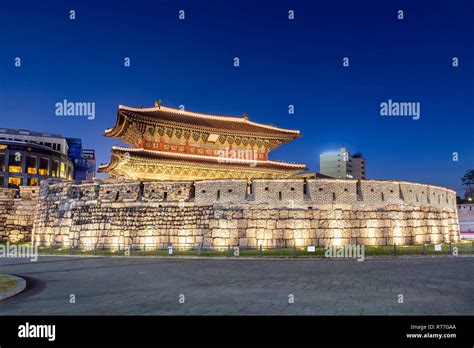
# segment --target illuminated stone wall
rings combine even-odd
[[[31,230],[33,225],[35,212],[39,191],[39,187],[33,187],[21,186],[20,189],[16,189],[0,188],[0,241],[9,241],[13,242],[26,241],[31,241]]]
[[[186,248],[200,244],[219,247],[232,246],[295,246],[338,244],[364,244],[368,245],[405,244],[417,244],[459,240],[459,229],[454,191],[444,188],[413,183],[389,181],[367,181],[324,179],[302,180],[255,180],[250,186],[246,180],[234,179],[173,182],[169,181],[131,182],[101,181],[78,185],[68,182],[44,182],[41,189],[40,200],[36,211],[33,235],[35,241],[44,245],[76,246],[82,248],[127,246],[152,248],[172,244],[176,247]]]

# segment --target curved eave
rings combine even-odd
[[[123,135],[129,123],[128,119],[125,115],[121,113],[120,108],[117,113],[117,117],[116,122],[113,128],[106,129],[104,132],[104,136],[109,137],[120,138],[121,135]]]
[[[100,173],[107,173],[114,170],[116,168],[120,161],[120,158],[112,152],[111,160],[110,163],[106,164],[102,164],[98,167],[97,172]]]
[[[225,158],[225,163],[219,163],[215,157],[209,156],[194,155],[159,151],[148,150],[141,148],[129,148],[114,146],[112,149],[112,162],[103,169],[99,166],[99,171],[104,170],[111,171],[117,166],[118,162],[114,163],[114,161],[120,161],[119,157],[123,156],[126,153],[136,158],[147,159],[155,159],[169,161],[188,161],[196,163],[215,165],[250,166],[254,164],[259,168],[267,166],[268,169],[293,171],[305,171],[309,169],[305,166],[307,165],[293,163],[274,161],[248,160],[229,158]]]
[[[300,131],[296,130],[281,128],[274,126],[251,121],[246,117],[227,116],[206,114],[180,110],[163,106],[150,108],[134,108],[122,105],[119,105],[119,110],[118,115],[121,115],[121,111],[128,111],[140,116],[153,120],[160,120],[156,115],[150,115],[150,113],[164,113],[176,115],[178,118],[171,121],[177,124],[185,126],[189,126],[189,123],[180,122],[178,117],[183,115],[197,120],[218,121],[237,125],[241,124],[255,127],[261,135],[272,136],[281,136],[288,138],[295,139],[301,137]],[[217,131],[226,131],[235,132],[235,130],[227,129],[213,128]],[[211,129],[214,127],[206,127]],[[166,121],[170,122],[170,120],[164,120]],[[117,128],[117,124],[114,128]]]

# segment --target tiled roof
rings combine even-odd
[[[163,106],[148,108],[135,108],[119,105],[119,114],[124,112],[136,117],[145,117],[152,120],[177,123],[199,127],[203,127],[212,128],[218,130],[229,130],[244,133],[251,133],[273,135],[288,137],[295,139],[301,136],[299,130],[293,130],[276,127],[272,125],[263,124],[251,121],[245,116],[240,117],[215,115],[185,111],[178,109]],[[112,130],[107,130],[106,133],[111,133]]]
[[[279,170],[284,170],[295,171],[293,170],[303,171],[308,170],[304,164],[300,164],[276,161],[247,160],[243,159],[227,158],[177,153],[160,151],[148,150],[141,148],[131,148],[115,146],[112,149],[112,154],[122,154],[129,153],[130,156],[147,159],[152,159],[170,161],[177,161],[219,165],[228,166],[233,166],[246,167],[250,166],[258,168],[265,168]],[[107,171],[110,164],[99,166],[99,172]]]

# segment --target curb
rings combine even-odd
[[[3,292],[0,293],[0,301],[9,298],[18,294],[22,292],[26,287],[26,280],[20,277],[9,275],[5,275],[9,277],[16,279],[17,283],[16,287],[7,291]]]
[[[268,260],[308,261],[315,260],[342,261],[357,261],[357,258],[328,258],[321,256],[299,256],[295,257],[289,256],[269,256],[257,257],[233,256],[229,257],[225,256],[164,256],[158,255],[136,256],[99,255],[74,255],[66,254],[62,255],[38,254],[38,256],[45,257],[62,257],[85,258],[119,258],[126,259],[124,258],[139,259],[159,259],[176,260],[181,259],[200,260],[198,259],[207,260],[259,260],[263,261]],[[461,254],[457,256],[447,255],[405,255],[393,256],[389,255],[371,256],[365,256],[364,260],[415,259],[438,259],[447,258],[451,259],[460,258],[470,258],[474,257],[474,254]]]

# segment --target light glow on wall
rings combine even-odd
[[[403,230],[402,225],[400,220],[396,220],[395,222],[395,226],[393,230],[393,239],[395,244],[398,245],[403,245]]]

